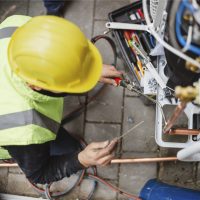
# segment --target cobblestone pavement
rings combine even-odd
[[[175,155],[176,150],[162,149],[157,146],[154,138],[155,110],[155,106],[144,106],[140,98],[136,95],[126,91],[121,88],[115,88],[111,86],[107,86],[97,98],[87,107],[86,111],[73,121],[67,124],[66,127],[71,133],[84,137],[87,142],[96,141],[100,141],[113,138],[120,135],[138,122],[144,120],[145,122],[142,127],[135,130],[119,144],[118,151],[120,152],[119,157],[127,158],[134,157],[166,156]],[[200,176],[198,163],[167,162],[169,163],[133,164],[128,164],[120,165],[114,164],[107,167],[98,168],[98,174],[105,179],[131,193],[138,194],[140,190],[147,180],[153,178],[157,178],[165,182],[190,188],[198,189],[200,182]],[[130,0],[75,0],[73,1],[68,1],[65,16],[65,18],[70,20],[79,25],[88,38],[98,34],[102,34],[105,29],[105,23],[109,12],[121,7],[130,3]],[[17,168],[5,168],[0,170],[0,191],[5,193],[33,196],[39,196],[27,182],[21,170]],[[7,16],[14,14],[20,14],[33,16],[45,14],[45,9],[41,0],[0,0],[0,18],[1,22]],[[123,197],[110,190],[100,183],[93,199],[123,199]],[[62,198],[67,200],[80,198],[86,195],[91,186],[90,180],[84,180],[81,186],[68,195]],[[104,63],[112,63],[112,53],[110,47],[106,44],[100,41],[97,45],[101,51],[104,59]],[[65,103],[65,115],[80,104],[80,99],[76,97],[67,97]],[[56,185],[57,188],[62,187],[66,184],[64,180]],[[118,67],[122,69],[124,65],[119,59]],[[81,101],[85,101],[84,96]]]

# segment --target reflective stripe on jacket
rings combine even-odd
[[[9,145],[19,145],[40,144],[52,140],[56,139],[56,134],[59,128],[62,117],[63,107],[63,98],[58,98],[46,96],[34,91],[30,88],[27,85],[23,80],[14,74],[13,74],[9,65],[7,51],[8,46],[12,32],[18,27],[26,23],[31,17],[25,16],[15,15],[10,17],[9,17],[0,24],[0,145],[1,147]],[[4,149],[2,152],[0,147],[0,158],[6,159],[6,154]]]

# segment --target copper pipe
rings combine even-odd
[[[172,161],[176,161],[177,159],[177,157],[158,157],[156,158],[143,158],[127,159],[115,159],[111,160],[111,164],[127,163],[142,163],[157,162]]]
[[[171,135],[196,135],[200,134],[200,130],[196,129],[170,129],[167,133]]]
[[[172,161],[176,161],[177,159],[177,157],[161,157],[159,158],[143,158],[127,159],[115,159],[111,160],[112,165],[113,164],[122,163],[139,163],[146,162],[144,163],[149,162],[157,162]],[[0,163],[0,167],[18,167],[18,165],[16,163],[12,164],[6,163]]]
[[[14,163],[15,164],[5,163],[0,163],[0,168],[3,167],[18,167],[18,164]]]
[[[167,123],[164,128],[163,131],[165,133],[167,133],[171,128],[173,126],[177,119],[183,111],[185,108],[187,104],[186,102],[182,102],[178,105],[177,105],[172,115],[167,122]]]

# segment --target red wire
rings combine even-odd
[[[143,200],[139,198],[139,197],[132,194],[130,194],[124,191],[119,188],[118,188],[115,186],[114,186],[108,182],[104,180],[97,176],[95,176],[91,174],[88,173],[88,177],[92,177],[90,178],[95,179],[107,186],[111,189],[119,193],[120,194],[125,196],[129,198],[134,198],[136,200]]]
[[[138,9],[137,11],[142,19],[144,19],[144,15],[141,9]]]

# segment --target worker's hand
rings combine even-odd
[[[105,65],[104,63],[101,77],[99,81],[103,83],[111,84],[112,85],[117,86],[117,85],[114,79],[113,78],[117,77],[121,77],[122,73],[123,72],[118,71],[115,67],[110,65]]]
[[[115,139],[110,142],[109,141],[99,142],[94,142],[90,144],[82,151],[78,154],[78,159],[81,164],[86,167],[88,167],[96,165],[104,166],[110,163],[110,162],[114,157],[114,150],[117,143],[117,140]]]

